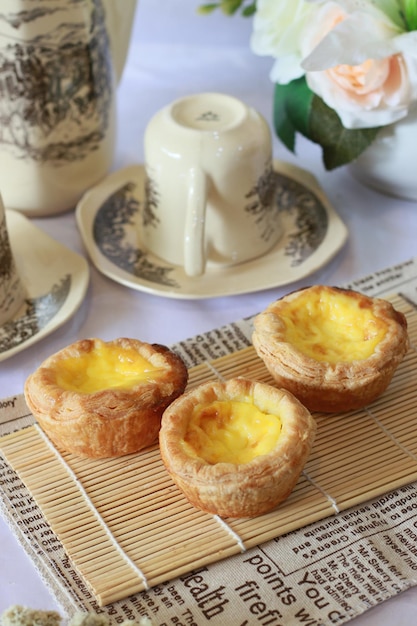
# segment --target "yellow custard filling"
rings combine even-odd
[[[342,292],[321,291],[315,294],[301,294],[295,299],[286,303],[280,311],[286,327],[285,337],[287,341],[297,347],[300,352],[318,361],[334,363],[339,362],[350,362],[356,360],[363,360],[371,356],[387,332],[387,328],[382,319],[375,317],[370,308],[361,307],[357,299],[350,297]]]
[[[188,455],[201,458],[211,464],[222,462],[238,464],[247,463],[258,456],[268,454],[275,447],[281,431],[281,421],[278,416],[262,412],[251,401],[216,401],[207,405],[198,405],[194,408],[183,443]]]
[[[70,357],[59,361],[56,366],[56,384],[65,390],[76,391],[82,393],[91,393],[111,388],[128,389],[132,387],[137,383],[144,380],[155,379],[160,371],[139,354],[136,350],[123,348],[119,346],[102,342],[96,342],[95,348],[91,352],[74,357]]]

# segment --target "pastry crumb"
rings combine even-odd
[[[62,618],[56,611],[45,611],[33,609],[18,605],[14,605],[5,610],[0,617],[0,622],[1,626],[60,626]]]

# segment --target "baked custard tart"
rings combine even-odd
[[[27,378],[24,390],[26,402],[39,424],[52,441],[66,450],[77,455],[95,458],[119,456],[139,451],[157,441],[162,414],[166,407],[185,390],[188,378],[188,371],[181,358],[166,347],[158,344],[148,344],[136,339],[120,338],[107,342],[95,338],[81,340],[71,344],[45,360],[36,371]]]
[[[397,367],[408,350],[409,343],[406,318],[386,300],[368,297],[353,290],[317,285],[291,293],[271,304],[254,319],[253,345],[258,355],[263,361],[278,386],[288,389],[311,411],[336,412],[358,409],[373,402],[388,386]]]
[[[260,382],[253,382],[240,377],[224,382],[211,382],[203,384],[183,395],[172,403],[163,414],[159,440],[162,459],[173,480],[192,505],[204,511],[226,517],[252,517],[268,512],[286,499],[293,489],[310,453],[316,430],[316,424],[309,411],[290,393]]]

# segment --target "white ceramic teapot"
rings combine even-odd
[[[29,216],[41,216],[57,214],[74,208],[83,193],[107,174],[112,164],[115,144],[115,92],[127,54],[136,0],[37,0],[2,0],[0,7],[0,186],[5,206],[22,212]]]

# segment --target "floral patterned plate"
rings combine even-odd
[[[9,237],[17,268],[26,290],[26,298],[22,306],[12,319],[0,327],[0,362],[10,357],[40,340],[65,323],[76,312],[83,300],[89,283],[89,270],[87,260],[56,241],[34,225],[25,217],[16,211],[6,210],[6,218]]]
[[[196,278],[187,276],[182,268],[166,262],[147,251],[141,230],[141,215],[144,203],[145,171],[142,165],[133,165],[113,173],[85,194],[78,204],[76,211],[77,223],[88,253],[97,269],[110,278],[131,288],[167,297],[193,299],[233,295],[258,291],[294,282],[316,271],[327,262],[341,249],[347,238],[346,227],[329,203],[312,175],[289,164],[274,162],[274,168],[277,179],[276,201],[279,206],[284,228],[284,234],[274,248],[267,254],[257,259],[234,266],[222,266],[208,263],[205,274]]]

